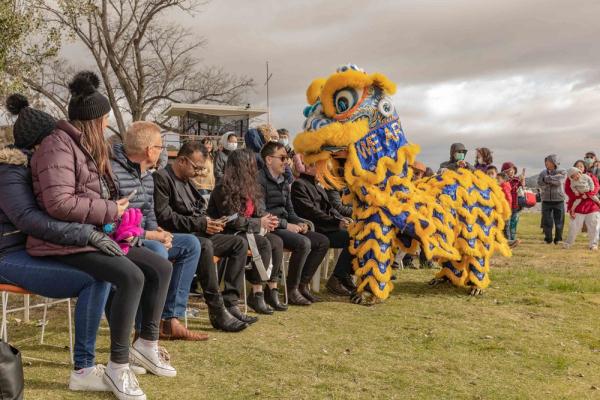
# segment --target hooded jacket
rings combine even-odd
[[[557,202],[566,200],[563,188],[566,177],[566,170],[559,168],[560,162],[556,154],[550,154],[544,159],[552,162],[557,167],[553,170],[544,169],[540,173],[537,182],[541,190],[541,200],[544,202]]]
[[[24,249],[28,235],[34,236],[41,240],[64,245],[87,246],[88,237],[94,226],[75,223],[70,223],[57,220],[51,217],[40,209],[36,201],[32,188],[31,176],[29,168],[27,155],[17,149],[5,148],[0,150],[0,190],[2,194],[0,198],[0,254]]]
[[[221,136],[220,143],[223,149],[218,152],[215,157],[214,162],[214,171],[215,183],[219,183],[223,176],[226,163],[229,155],[231,151],[224,148],[225,144],[228,143],[229,136],[235,135],[235,132],[227,132]]]
[[[458,161],[454,159],[455,152],[464,151],[466,155],[466,147],[461,143],[452,143],[450,150],[450,157],[449,161],[444,162],[440,164],[440,170],[445,169],[456,171],[460,168],[465,168],[473,171],[473,166],[465,160],[462,161],[463,166],[461,167],[459,166]]]
[[[54,218],[67,222],[74,222],[99,226],[115,222],[118,216],[117,201],[109,200],[110,195],[103,190],[98,170],[95,162],[81,144],[82,133],[66,121],[59,121],[53,133],[45,138],[31,159],[31,169],[34,192],[39,206]],[[41,240],[33,236],[29,236],[27,243],[28,253],[33,256],[63,255],[93,251],[97,251],[96,248],[58,245],[45,240]],[[113,177],[106,177],[108,185],[114,187]]]
[[[129,208],[137,208],[141,210],[143,217],[141,226],[144,230],[153,231],[158,230],[158,225],[155,214],[154,207],[154,181],[152,175],[149,171],[141,172],[140,165],[129,160],[122,144],[115,144],[113,147],[113,154],[111,163],[116,182],[117,189],[119,193],[119,199],[130,195],[132,191],[137,190],[136,194],[129,200]]]

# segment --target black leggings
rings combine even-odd
[[[82,253],[55,257],[60,261],[89,274],[95,279],[111,283],[116,288],[112,301],[109,317],[111,340],[111,351],[110,360],[116,363],[124,364],[129,362],[129,340],[138,306],[141,302],[143,311],[140,337],[147,340],[158,340],[160,319],[169,286],[172,269],[171,263],[161,257],[157,254],[143,247],[135,247],[130,249],[128,255],[124,257],[112,257],[99,252]]]

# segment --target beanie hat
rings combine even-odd
[[[13,134],[16,147],[22,149],[30,149],[41,142],[47,136],[53,131],[56,125],[56,121],[54,117],[42,111],[30,107],[27,98],[20,94],[13,94],[6,99],[6,109],[12,114],[18,116],[13,128]]]
[[[68,107],[68,111],[69,119],[83,121],[97,119],[109,113],[111,109],[109,100],[97,90],[99,86],[100,81],[97,75],[90,71],[83,71],[76,74],[72,81],[69,84],[69,89],[71,93],[71,98]]]
[[[569,167],[567,171],[568,177],[570,177],[578,173],[581,173],[581,170],[579,168],[573,167]]]
[[[516,173],[516,167],[512,162],[508,161],[509,162],[504,162],[502,165],[501,171],[503,172],[508,170],[510,169],[514,169]]]

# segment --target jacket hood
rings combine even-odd
[[[254,128],[250,128],[246,133],[244,138],[245,142],[245,146],[254,152],[259,153],[265,143],[264,139],[259,131]]]
[[[556,154],[549,154],[545,159],[546,162],[546,160],[551,162],[556,166],[554,167],[558,167],[560,164],[558,157]]]
[[[450,152],[450,159],[453,160],[454,154],[455,153],[460,151],[464,151],[466,154],[467,150],[463,143],[454,143],[451,145]]]
[[[233,132],[227,132],[221,136],[220,141],[221,146],[223,146],[224,147],[227,143],[230,136],[235,135],[235,133]]]
[[[28,166],[28,159],[27,155],[20,150],[16,148],[4,147],[6,148],[0,149],[0,164],[4,164],[20,166]]]

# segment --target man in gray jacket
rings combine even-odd
[[[564,209],[565,195],[563,189],[566,176],[566,170],[558,168],[560,164],[557,155],[551,154],[545,158],[545,163],[546,169],[540,172],[538,179],[538,184],[541,190],[542,210],[542,225],[545,237],[545,242],[549,244],[553,242],[557,244],[562,241],[562,235],[564,223]],[[552,237],[553,229],[553,225],[555,229],[554,238]]]

